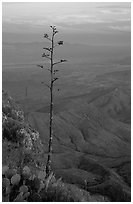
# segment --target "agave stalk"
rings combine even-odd
[[[49,140],[48,151],[48,155],[46,167],[46,176],[48,177],[51,172],[51,164],[52,152],[52,148],[53,132],[53,62],[54,46],[54,32],[52,32],[51,50],[51,52],[50,50],[51,54],[50,61],[51,59],[50,66],[51,64],[50,71],[50,79],[51,77],[50,82],[50,114],[49,129]]]
[[[55,43],[54,38],[55,36],[58,32],[55,26],[50,26],[51,30],[52,28],[52,33],[50,38],[48,34],[44,34],[44,38],[50,41],[50,47],[44,47],[45,53],[41,54],[43,55],[41,56],[50,61],[50,68],[47,68],[47,69],[50,73],[50,83],[48,84],[44,84],[44,82],[41,83],[45,85],[49,88],[50,92],[50,102],[49,119],[49,138],[48,151],[48,155],[46,165],[46,179],[49,176],[52,170],[51,168],[52,154],[52,143],[54,134],[53,129],[53,106],[54,108],[53,100],[53,96],[54,84],[58,79],[59,78],[54,75],[59,71],[58,69],[54,69],[54,66],[61,63],[65,62],[66,60],[61,59],[60,61],[54,62],[54,51],[55,47],[62,45],[63,45],[63,41],[59,41]],[[45,67],[42,65],[36,65],[42,69]]]

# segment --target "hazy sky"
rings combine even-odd
[[[87,2],[81,3],[82,2],[73,3],[69,2],[65,3],[48,2],[50,3],[44,2],[46,3],[3,3],[3,32],[10,33],[36,33],[50,25],[56,25],[59,30],[69,33],[81,32],[82,34],[87,33],[112,33],[114,34],[120,32],[124,34],[130,32],[131,27],[130,24],[131,19],[130,18],[130,3],[97,3],[99,2],[92,3]]]
[[[30,42],[34,43],[43,41],[43,33],[50,33],[50,25],[55,25],[59,31],[59,39],[64,40],[64,42],[71,45],[71,47],[64,46],[67,51],[66,56],[70,55],[73,59],[75,55],[78,59],[80,55],[80,58],[84,56],[88,57],[92,53],[92,48],[86,46],[90,45],[95,46],[95,50],[94,53],[98,51],[97,56],[102,51],[104,57],[107,50],[105,47],[112,51],[108,55],[114,54],[114,56],[121,55],[121,52],[128,56],[130,55],[131,33],[131,3],[102,3],[94,2],[96,3],[86,2],[61,2],[59,3],[46,2],[42,3],[3,3],[2,16],[3,23],[2,26],[3,36],[2,34],[3,46],[3,62],[16,62],[20,55],[21,59],[25,55],[24,61],[26,57],[28,61],[30,54],[33,60],[37,56],[36,52],[37,53],[40,48],[39,45],[35,44],[34,48],[38,49],[33,55],[33,46],[29,45],[25,45],[17,46],[13,43],[20,42],[18,43]],[[78,50],[75,46],[79,45]]]

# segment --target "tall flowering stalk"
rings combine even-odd
[[[47,178],[50,174],[52,170],[51,167],[52,149],[52,142],[54,134],[53,131],[53,97],[53,92],[54,84],[58,79],[58,77],[56,77],[56,73],[60,70],[57,69],[54,69],[55,65],[65,62],[67,60],[62,59],[58,61],[55,62],[54,59],[54,51],[55,47],[63,45],[63,41],[54,42],[56,41],[54,41],[55,37],[55,36],[58,32],[55,26],[50,26],[51,30],[52,28],[52,33],[50,37],[48,34],[44,34],[44,38],[51,42],[49,47],[46,47],[42,48],[46,51],[42,54],[42,57],[49,60],[50,64],[50,68],[46,68],[47,69],[50,73],[50,83],[48,84],[44,84],[49,88],[50,92],[50,107],[49,114],[50,112],[49,123],[49,139],[48,152],[48,156],[46,166],[46,176]],[[36,65],[42,69],[44,69],[45,68],[44,66],[39,64],[40,65]]]

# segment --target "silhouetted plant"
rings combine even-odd
[[[50,175],[51,171],[51,165],[52,149],[53,131],[53,90],[54,84],[58,79],[58,77],[56,77],[56,73],[60,70],[57,69],[54,69],[54,66],[61,63],[65,62],[67,60],[62,59],[56,62],[54,62],[54,51],[55,47],[62,45],[63,45],[63,41],[61,41],[55,42],[54,39],[55,36],[58,32],[55,26],[50,26],[51,30],[52,28],[52,33],[50,37],[48,34],[44,34],[44,38],[51,42],[49,47],[46,47],[42,48],[46,51],[42,54],[42,57],[48,59],[50,62],[50,68],[47,68],[47,69],[50,73],[50,84],[44,84],[49,88],[50,92],[50,113],[49,130],[49,139],[48,156],[46,166],[46,177],[48,177]],[[39,64],[40,65],[36,65],[42,69],[45,68],[44,66]]]

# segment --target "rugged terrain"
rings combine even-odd
[[[85,189],[79,187],[68,183],[65,183],[52,172],[51,173],[48,178],[46,178],[44,157],[43,158],[44,150],[40,138],[39,133],[34,129],[30,125],[24,118],[24,113],[11,97],[4,91],[2,93],[2,157],[2,201],[5,202],[48,202],[46,201],[53,202],[65,201],[70,202],[78,202],[82,201],[87,202],[98,202],[109,201],[109,199],[105,196],[100,195],[97,193],[93,195]]]
[[[106,194],[103,190],[102,185],[107,187],[109,185],[113,183],[113,179],[120,186],[124,184],[129,191],[130,181],[131,168],[130,165],[131,160],[130,156],[131,152],[130,147],[130,120],[131,122],[130,115],[130,71],[119,71],[115,72],[109,73],[96,77],[96,81],[100,86],[93,89],[87,94],[80,94],[76,96],[66,98],[55,103],[54,115],[54,126],[55,134],[53,144],[53,167],[57,175],[62,177],[66,182],[82,185],[87,181],[88,188],[93,192],[97,191],[93,186],[98,185],[98,192]],[[45,149],[47,149],[48,133],[48,106],[46,106],[29,115],[29,118],[32,124],[38,129],[41,134],[42,140],[44,139],[44,143]]]
[[[77,75],[76,88],[79,82],[84,81],[85,86],[79,85],[83,88],[85,88],[84,91],[76,91],[65,96],[66,90],[64,92],[64,97],[61,96],[55,99],[54,114],[54,129],[53,152],[53,158],[52,162],[54,171],[57,177],[62,177],[63,181],[68,183],[77,185],[81,188],[85,188],[92,193],[98,193],[105,196],[108,196],[111,201],[130,201],[130,187],[131,181],[130,177],[131,173],[131,161],[130,124],[131,118],[130,114],[131,110],[130,97],[130,70],[119,70],[95,76],[92,80],[87,83],[87,77],[83,79],[82,76],[78,77]],[[40,108],[37,108],[39,103],[39,98],[38,101],[31,109],[28,114],[28,119],[31,125],[39,131],[43,145],[45,154],[43,160],[45,163],[47,156],[48,133],[49,109],[47,100],[44,107],[41,102]],[[20,103],[25,104],[20,99]],[[74,90],[73,85],[71,90]],[[89,87],[87,92],[87,85]],[[30,105],[30,100],[28,102]]]

